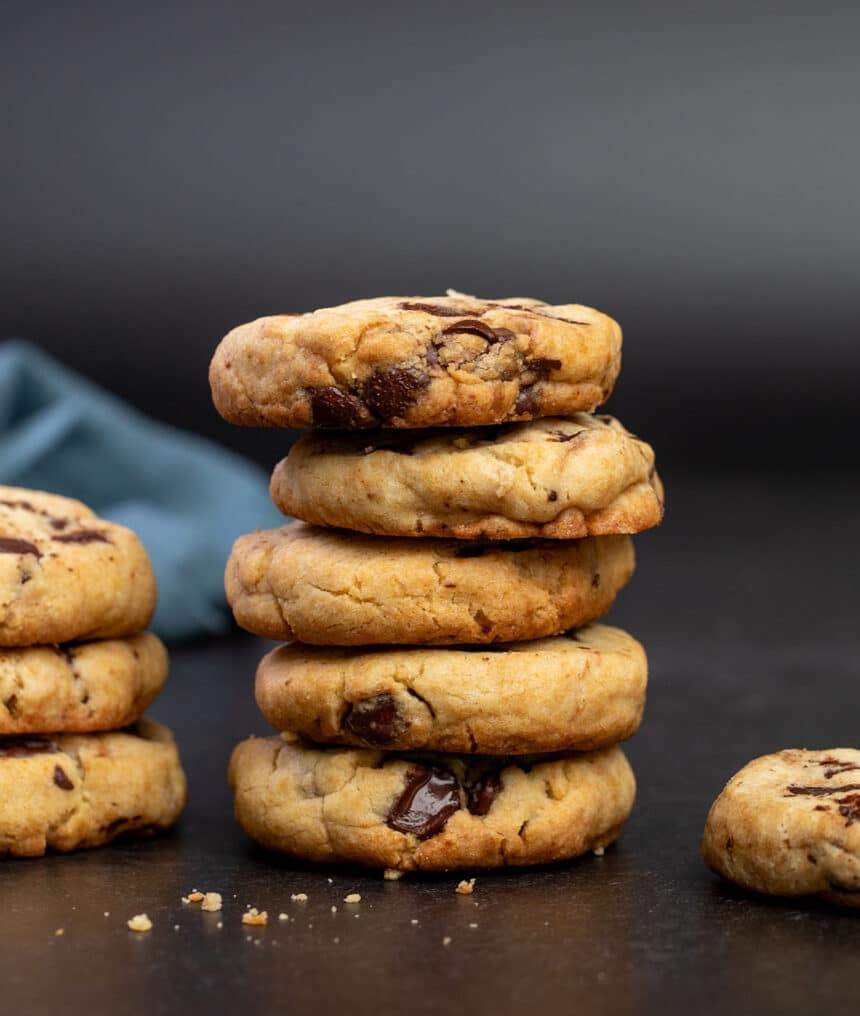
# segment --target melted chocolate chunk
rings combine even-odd
[[[54,754],[60,751],[59,746],[49,738],[29,736],[13,737],[0,738],[0,758],[22,758],[42,754]]]
[[[426,839],[441,832],[450,817],[461,808],[459,783],[453,773],[440,767],[431,767],[423,765],[415,765],[406,773],[405,788],[390,810],[387,820],[388,827],[400,832],[413,834],[420,839]]]
[[[308,389],[311,405],[313,426],[325,428],[343,428],[355,426],[361,422],[364,407],[356,397],[333,386]]]
[[[53,780],[54,784],[59,788],[65,791],[71,791],[74,789],[74,785],[71,781],[62,767],[58,765],[54,767]]]
[[[860,770],[860,765],[851,762],[843,761],[831,757],[827,757],[818,761],[817,765],[830,767],[824,773],[825,779],[830,779],[834,776],[846,772]]]
[[[52,537],[52,541],[71,544],[88,544],[96,542],[111,543],[111,541],[107,534],[101,531],[93,530],[81,530],[70,533],[62,533]]]
[[[373,746],[381,746],[392,743],[406,728],[406,722],[400,713],[393,697],[386,693],[352,704],[343,721],[343,726],[367,744]]]
[[[558,500],[558,493],[554,490],[550,490],[546,499],[550,502],[554,502]]]
[[[69,523],[69,520],[62,518],[53,518],[53,516],[50,520],[50,524],[53,529],[57,531],[61,531],[65,529]]]
[[[23,539],[10,537],[0,537],[0,553],[7,554],[32,554],[39,559],[42,555],[36,545],[29,541]]]
[[[479,310],[467,310],[462,308],[442,306],[426,303],[403,301],[399,306],[401,310],[420,311],[439,317],[462,317],[470,315],[479,315],[486,312]]]
[[[524,311],[551,320],[586,327],[590,326],[590,322],[587,322],[569,319],[544,312],[536,308],[523,305],[507,304],[493,304],[490,306],[497,306],[503,309],[507,309]]]
[[[520,390],[515,403],[514,412],[517,415],[532,415],[537,411],[539,402],[537,394],[534,390],[533,386],[528,386]]]
[[[848,785],[827,787],[817,786],[809,786],[791,785],[787,787],[789,793],[796,796],[827,796],[836,795],[843,793],[860,791],[860,784],[846,784]]]
[[[854,793],[847,796],[838,802],[838,810],[841,816],[847,819],[846,825],[850,826],[856,821],[860,820],[860,793]]]
[[[490,343],[509,341],[516,338],[515,332],[505,328],[494,328],[479,320],[467,318],[455,324],[450,325],[443,329],[442,335],[461,333],[475,334]]]
[[[416,401],[418,393],[429,385],[431,379],[422,372],[404,369],[394,369],[374,374],[365,382],[362,393],[365,401],[370,408],[380,419],[385,420],[400,416]]]
[[[488,813],[495,799],[503,788],[502,780],[497,773],[491,773],[486,775],[470,788],[468,800],[468,811],[477,816],[483,816]]]
[[[554,370],[560,369],[563,361],[556,359],[540,357],[527,360],[526,367],[540,379],[545,379]]]
[[[571,434],[558,430],[548,432],[547,440],[560,443],[569,442],[580,436],[581,434],[586,433],[586,429],[583,428]]]

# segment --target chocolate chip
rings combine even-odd
[[[554,502],[558,500],[558,494],[556,490],[550,490],[546,499],[550,502]]]
[[[849,785],[827,787],[815,786],[807,786],[791,785],[786,788],[790,794],[797,796],[801,795],[810,796],[825,796],[836,795],[845,792],[851,792],[860,791],[860,784],[847,784]]]
[[[828,757],[818,761],[817,764],[821,766],[825,766],[829,767],[824,774],[825,779],[830,779],[834,776],[844,772],[860,770],[860,765],[846,761],[842,761],[832,757]]]
[[[69,778],[61,766],[57,765],[54,767],[53,780],[54,784],[59,788],[65,791],[71,791],[74,789],[74,785]]]
[[[468,333],[476,335],[491,343],[509,341],[516,338],[516,334],[511,330],[504,328],[494,328],[479,320],[467,318],[444,328],[442,334]]]
[[[42,555],[36,545],[29,541],[22,539],[10,537],[0,537],[0,553],[9,554],[32,554],[39,559]]]
[[[526,367],[540,379],[545,379],[554,370],[560,369],[563,361],[556,359],[541,357],[537,357],[527,360]]]
[[[333,386],[327,386],[308,389],[312,413],[313,426],[327,428],[343,428],[355,426],[362,421],[364,407],[358,398]]]
[[[343,721],[342,725],[368,745],[379,746],[390,744],[402,733],[406,726],[406,722],[400,713],[392,695],[385,693],[352,704]]]
[[[57,531],[61,531],[65,529],[69,523],[69,520],[62,518],[53,518],[53,516],[50,520],[50,524],[53,529]]]
[[[453,773],[440,767],[431,767],[423,765],[416,765],[407,770],[404,790],[392,806],[387,819],[388,826],[396,831],[413,834],[420,839],[426,839],[439,833],[445,826],[449,818],[461,808],[459,783]]]
[[[528,386],[520,390],[516,400],[514,409],[515,415],[521,416],[526,415],[532,415],[537,412],[539,404],[539,400],[533,386]]]
[[[486,775],[470,788],[468,799],[468,809],[471,814],[482,817],[488,813],[496,797],[503,789],[502,780],[498,774],[493,773]]]
[[[393,369],[373,374],[365,383],[362,392],[365,401],[370,408],[380,419],[385,420],[401,416],[416,400],[418,393],[429,385],[430,379],[425,373],[413,370],[401,369]]]
[[[849,795],[838,802],[838,810],[841,816],[847,819],[846,825],[850,826],[856,821],[860,820],[860,794],[856,793]],[[843,790],[849,788],[839,788]]]
[[[110,539],[105,532],[94,530],[81,530],[70,533],[63,533],[52,537],[52,541],[71,544],[88,544],[96,542],[111,543]]]
[[[0,738],[0,758],[19,758],[28,757],[40,754],[51,754],[60,752],[59,746],[49,738],[41,737],[25,736],[21,737],[14,737]]]
[[[401,310],[420,311],[439,317],[462,317],[471,314],[482,314],[486,312],[478,310],[467,310],[462,308],[442,306],[426,303],[403,301],[399,306]]]

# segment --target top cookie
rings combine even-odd
[[[528,298],[484,300],[451,292],[446,297],[388,297],[358,301],[305,314],[264,317],[235,328],[221,342],[209,367],[214,404],[225,420],[242,425],[328,428],[476,426],[591,410],[608,399],[620,369],[622,333],[616,321],[588,307],[573,304],[553,306]]]
[[[156,606],[156,585],[148,555],[136,536],[124,527],[99,519],[87,506],[64,497],[18,488],[0,486],[0,646],[14,647],[128,636],[147,627]]]
[[[834,904],[860,907],[860,750],[844,748],[817,751],[791,749],[754,759],[731,779],[714,804],[708,816],[703,842],[704,860],[715,872],[749,890],[783,896],[816,895]]]

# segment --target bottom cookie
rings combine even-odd
[[[705,862],[718,874],[748,890],[779,896],[815,896],[841,906],[860,907],[860,750],[839,748],[817,751],[790,749],[752,760],[730,780],[713,805],[707,819],[702,848]]]
[[[185,804],[186,784],[178,753],[170,730],[145,718],[129,729],[111,733],[8,737],[0,737],[0,856],[27,857],[42,856],[47,850],[67,851],[100,845],[122,835],[156,833],[173,825]]]
[[[229,772],[237,820],[249,836],[267,848],[315,862],[341,862],[407,870],[441,870],[542,864],[571,858],[614,842],[631,811],[635,795],[635,780],[627,759],[617,746],[583,754],[507,757],[385,753],[367,749],[316,746],[292,734],[243,741],[233,752]]]

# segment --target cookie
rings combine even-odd
[[[65,851],[101,845],[119,836],[160,832],[174,824],[184,805],[186,792],[185,778],[171,733],[163,726],[144,719],[135,726],[122,732],[0,738],[0,856],[28,857],[41,856],[48,850]]]
[[[627,537],[598,537],[577,541],[526,541],[503,544],[465,543],[454,540],[385,540],[295,523],[278,529],[261,531],[241,537],[235,545],[226,569],[225,590],[239,625],[266,638],[327,645],[486,643],[538,638],[580,626],[604,614],[634,570],[633,542]]]
[[[405,870],[437,870],[537,864],[572,858],[615,841],[631,810],[635,794],[635,779],[625,756],[617,746],[588,754],[517,758],[446,755],[393,755],[369,749],[318,747],[291,734],[246,740],[234,750],[229,770],[238,822],[261,845],[308,861],[353,863]]]
[[[703,858],[715,872],[746,889],[779,896],[817,896],[829,902],[849,907],[860,907],[860,750],[838,748],[818,751],[791,749],[754,759],[729,781],[708,814],[703,843]]]
[[[125,636],[139,632],[149,624],[156,605],[156,583],[148,556],[137,537],[127,528],[100,519],[85,505],[65,497],[17,488],[0,486],[0,646],[15,647]]]
[[[642,718],[647,678],[647,659],[638,641],[617,628],[595,625],[565,635],[504,646],[406,649],[338,649],[310,647],[297,643],[277,648],[264,658],[257,672],[256,695],[260,711],[277,730],[300,733],[314,741],[369,746],[387,750],[511,755],[590,750],[609,746],[634,734]]]
[[[161,690],[167,675],[168,663],[166,650],[157,637],[148,632],[126,639],[106,640],[87,643],[0,650],[0,735],[40,733],[105,731],[125,727],[139,719]]]
[[[378,434],[313,432],[300,439],[274,471],[270,491],[280,511],[318,525],[335,526],[388,536],[444,536],[462,539],[485,538],[503,540],[533,537],[575,539],[591,535],[632,534],[658,525],[663,515],[663,489],[655,472],[653,450],[611,417],[580,414],[567,418],[553,418],[483,429]]]
[[[306,314],[265,317],[233,329],[220,343],[210,366],[210,381],[215,408],[230,422],[257,426],[330,428],[460,426],[486,425],[591,410],[607,400],[619,372],[622,336],[617,322],[583,305],[552,306],[533,299],[486,300],[450,293],[445,297],[389,297],[359,301]]]

